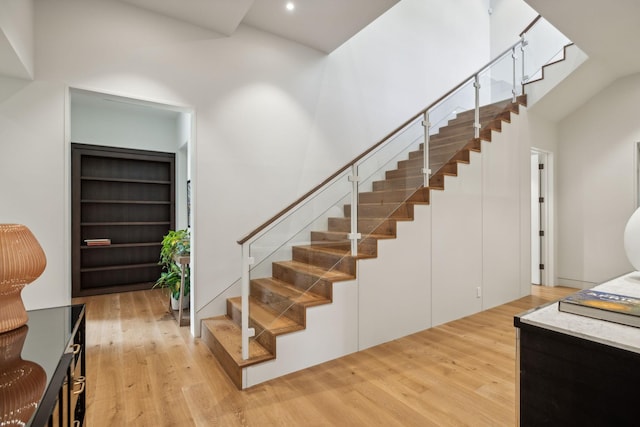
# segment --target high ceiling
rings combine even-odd
[[[94,0],[99,1],[122,3],[185,22],[228,36],[232,35],[241,23],[282,37],[329,54],[348,40],[394,5],[401,0]],[[32,58],[21,57],[20,51],[4,30],[4,26],[9,26],[13,32],[20,29],[21,37],[28,44],[33,37],[32,19],[33,9],[37,7],[37,0],[21,0],[12,2],[0,3],[0,76],[14,77],[24,79],[32,79]],[[293,3],[294,9],[289,11],[286,7],[287,3]]]
[[[530,6],[561,31],[589,56],[589,59],[558,86],[533,107],[540,114],[552,120],[562,119],[603,89],[619,78],[640,72],[640,57],[637,53],[636,43],[640,38],[640,26],[637,21],[640,16],[640,0],[619,0],[604,2],[597,0],[525,0]]]
[[[191,23],[225,35],[232,35],[240,23],[272,33],[324,52],[329,53],[341,45],[400,0],[221,0],[104,0],[108,1],[121,1],[148,10]],[[288,2],[294,4],[294,9],[290,11],[285,7]]]
[[[588,55],[591,59],[596,60],[604,64],[618,77],[640,71],[640,57],[637,53],[637,43],[640,38],[640,25],[637,21],[640,17],[640,0],[618,0],[606,2],[599,0],[526,0],[536,11],[560,30]]]
[[[241,23],[269,32],[329,54],[390,8],[401,0],[291,0],[296,7],[291,12],[285,8],[286,0],[93,0],[126,4],[196,25],[230,37]],[[524,0],[567,36],[589,56],[589,60],[564,82],[564,89],[555,90],[540,103],[551,116],[562,117],[616,79],[640,71],[640,56],[636,51],[636,41],[640,39],[640,26],[636,21],[640,14],[640,0],[617,0],[610,2],[595,0]],[[33,78],[29,61],[19,55],[3,27],[7,25],[17,28],[27,28],[29,10],[38,5],[36,0],[21,0],[20,2],[0,3],[0,75],[29,79]],[[20,10],[25,13],[14,16],[15,12]]]

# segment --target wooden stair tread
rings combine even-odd
[[[255,299],[250,297],[249,300],[249,311],[251,319],[263,329],[267,330],[274,335],[279,335],[304,329],[304,327],[293,320],[269,308]],[[238,311],[241,311],[241,297],[235,297],[228,300]]]
[[[361,209],[369,207],[386,207],[390,209],[394,207],[398,209],[402,208],[406,204],[423,204],[420,202],[410,200],[406,200],[401,202],[381,202],[383,203],[377,202],[362,202],[358,203],[358,208]],[[371,219],[373,217],[366,217],[367,219]],[[394,217],[391,219],[399,219]],[[427,202],[423,202],[427,204]]]
[[[446,171],[438,171],[437,173],[438,175],[453,176],[457,176],[457,174],[452,172]]]
[[[390,203],[399,203],[406,202],[408,203],[429,204],[429,195],[427,187],[420,186],[416,188],[392,189],[388,189],[376,190],[368,192],[364,192],[360,194],[360,204],[370,204],[374,203],[379,204],[387,202]]]
[[[309,250],[322,252],[334,255],[345,256],[350,256],[350,252],[348,249],[344,249],[332,247],[328,247],[311,245],[297,245],[294,247]]]
[[[411,159],[398,162],[398,166],[397,169],[410,169],[414,167],[414,164],[422,164],[422,156]],[[430,160],[431,164],[436,158],[445,158],[447,161],[449,153],[445,153],[445,155],[437,154],[430,154]],[[469,160],[460,158],[455,159],[450,159],[457,162],[462,163],[469,163]],[[392,190],[379,190],[382,191],[394,191]],[[454,155],[458,153],[456,152]]]
[[[474,135],[473,133],[463,138],[452,138],[444,140],[430,141],[430,154],[436,153],[438,152],[447,150],[462,144],[463,145],[469,141],[474,139]],[[419,154],[422,154],[421,150]]]
[[[394,219],[386,219],[382,221],[378,218],[364,218],[362,217],[358,219],[358,231],[364,235],[372,234],[379,235],[387,235],[391,237],[396,237],[396,225],[397,221]],[[331,217],[328,222],[329,230],[333,232],[349,233],[351,229],[351,217]]]
[[[317,241],[312,243],[312,245],[332,244],[338,243],[343,239],[346,243],[350,243],[350,240],[348,238],[348,232],[334,231],[323,231],[318,233],[325,234],[331,236],[335,236],[336,238],[335,240]],[[372,234],[363,235],[363,239],[365,238],[382,239],[392,239],[396,237],[391,235],[385,234]]]
[[[365,219],[373,222],[377,222],[380,223],[387,220],[400,221],[409,221],[413,219],[414,218],[408,217],[395,217],[391,218],[387,217],[366,217]],[[386,238],[394,238],[397,236],[390,236],[390,235]],[[369,236],[368,234],[365,236]]]
[[[397,221],[405,221],[413,219],[413,207],[414,203],[404,202],[391,202],[387,203],[358,203],[358,216],[362,218],[378,218],[386,220],[391,219]],[[345,205],[344,209],[345,215],[350,218],[351,216],[351,205]]]
[[[373,185],[374,189],[379,186],[382,186],[389,189],[399,189],[413,187],[417,184],[422,185],[424,182],[424,175],[420,173],[421,174],[403,176],[403,177],[392,178],[388,178],[376,181],[374,181]]]
[[[430,137],[447,133],[462,132],[469,129],[473,132],[475,120],[475,112],[467,116],[457,117],[448,121],[446,125],[440,127],[437,132],[430,134]],[[484,126],[488,124],[493,120],[498,119],[508,122],[510,121],[509,110],[501,109],[495,109],[497,110],[481,112],[480,117],[480,123]]]
[[[331,301],[323,296],[310,291],[305,292],[286,282],[273,278],[261,278],[252,280],[267,290],[290,300],[296,303],[306,306],[312,306],[330,303]]]
[[[310,245],[298,246],[295,247],[300,248],[307,250],[316,251],[334,255],[337,255],[345,257],[353,257],[351,254],[350,248],[341,248],[322,246],[317,246],[314,244]],[[366,254],[359,253],[359,254],[353,258],[357,259],[366,258],[375,258],[375,256]]]
[[[295,261],[279,261],[274,263],[291,269],[300,272],[304,273],[331,281],[343,281],[355,279],[355,276],[344,273],[339,271],[322,269],[323,268]]]
[[[378,190],[363,192],[362,191],[359,196],[366,195],[373,193],[378,194],[404,194],[409,196],[420,190],[425,187],[419,186],[421,187],[414,187],[399,189],[392,189]],[[404,169],[403,167],[399,169]]]
[[[381,182],[385,182],[390,185],[406,184],[409,183],[409,185],[412,179],[418,180],[419,179],[423,181],[424,181],[424,175],[420,174],[421,175],[406,175],[408,176],[389,178],[380,180]],[[402,189],[408,187],[397,187],[397,189]]]
[[[310,244],[308,245],[298,245],[294,248],[314,253],[324,254],[330,256],[332,260],[341,259],[347,260],[353,258],[351,255],[350,245],[346,247],[326,246]]]
[[[410,203],[416,205],[427,205],[430,203],[425,200],[412,200],[413,194],[401,201],[395,202],[378,202],[372,201],[362,202],[358,203],[358,206],[388,206],[395,205],[399,207],[405,203]]]
[[[273,359],[276,357],[256,341],[251,339],[249,342],[249,359],[246,360],[242,359],[241,335],[241,328],[227,316],[219,316],[211,318],[203,319],[202,325],[207,328],[237,365],[241,368]]]

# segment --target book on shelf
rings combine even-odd
[[[640,327],[640,298],[599,291],[591,289],[585,289],[559,300],[558,309],[561,311],[635,327]]]
[[[111,245],[111,240],[106,238],[102,238],[98,239],[85,239],[84,241],[87,246],[107,246]]]

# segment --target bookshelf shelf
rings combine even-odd
[[[73,143],[72,148],[72,292],[73,297],[149,288],[161,274],[161,266],[157,265],[162,237],[170,230],[175,228],[175,154],[88,145]],[[86,246],[85,239],[109,239],[111,244]]]
[[[116,249],[132,247],[156,247],[160,249],[161,243],[157,242],[144,242],[142,243],[124,243],[116,244],[112,243],[111,245],[99,245],[93,246],[85,245],[81,245],[80,250],[88,250],[111,249]]]
[[[127,200],[121,199],[123,200],[81,200],[81,203],[86,204],[131,204],[160,205],[167,205],[171,203],[169,201],[159,200]]]

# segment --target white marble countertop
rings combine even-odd
[[[628,326],[559,311],[557,302],[517,316],[521,323],[527,324],[585,339],[630,351],[640,353],[640,328]],[[640,298],[640,272],[632,272],[597,286],[592,289]]]

